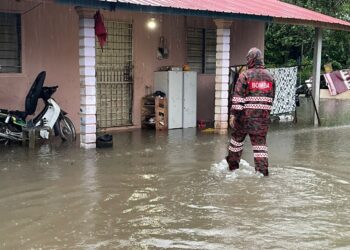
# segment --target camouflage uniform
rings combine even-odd
[[[232,135],[228,149],[228,156],[226,157],[230,170],[234,170],[238,168],[243,149],[243,145],[246,135],[249,134],[254,154],[255,169],[267,176],[268,174],[268,149],[266,145],[266,137],[270,120],[270,114],[275,92],[275,85],[274,80],[270,73],[265,69],[261,51],[256,48],[252,48],[248,53],[247,58],[247,62],[248,69],[244,72],[240,74],[232,94],[232,104],[230,112],[235,118]]]

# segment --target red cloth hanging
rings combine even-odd
[[[95,15],[94,14],[95,24],[95,34],[97,37],[100,45],[103,50],[104,43],[105,44],[107,41],[107,31],[104,24],[102,14],[101,16],[100,11],[97,11]]]

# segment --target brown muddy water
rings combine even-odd
[[[122,132],[114,135],[114,149],[81,150],[76,146],[57,143],[42,146],[32,150],[19,146],[1,147],[0,180],[0,249],[340,249],[350,249],[350,139],[350,125],[315,128],[308,125],[272,125],[268,138],[271,176],[266,178],[256,175],[252,166],[252,152],[249,140],[247,140],[240,171],[228,172],[224,158],[229,137],[199,132],[194,129],[174,130],[164,133],[149,131]]]

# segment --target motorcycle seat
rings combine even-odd
[[[4,114],[8,114],[9,111],[5,109],[0,109],[0,113]]]
[[[8,115],[9,114],[13,116],[17,116],[16,117],[21,119],[24,120],[25,120],[25,119],[27,115],[28,114],[24,111],[20,111],[16,110],[14,111],[8,111]]]

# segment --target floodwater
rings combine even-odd
[[[139,131],[118,133],[114,135],[114,149],[81,150],[76,146],[57,143],[41,146],[33,150],[18,146],[1,147],[0,180],[0,249],[301,249],[350,249],[350,139],[350,126],[345,125],[316,128],[301,124],[300,126],[290,125],[273,125],[268,136],[270,160],[270,177],[262,177],[254,173],[251,145],[247,139],[240,171],[228,172],[224,159],[229,136],[199,132],[194,129],[174,130],[167,132]]]

